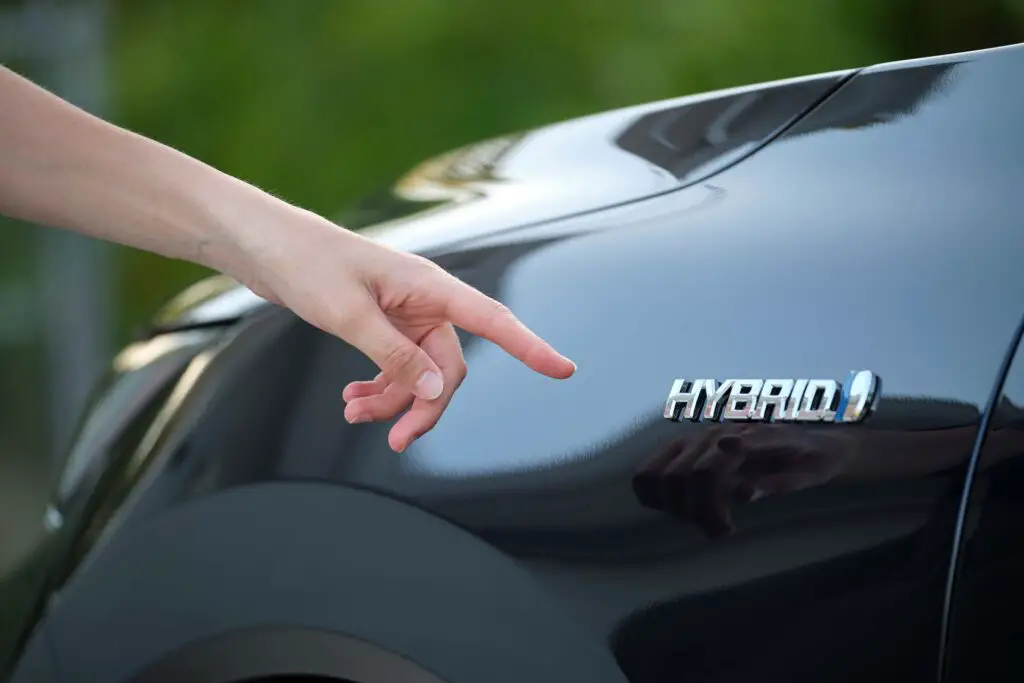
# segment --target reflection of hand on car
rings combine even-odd
[[[697,524],[711,538],[733,533],[730,505],[734,502],[750,502],[766,496],[778,495],[827,483],[844,471],[855,457],[855,440],[848,429],[817,430],[789,425],[743,425],[718,424],[693,432],[675,441],[643,466],[633,479],[634,491],[643,505],[664,510]]]
[[[968,460],[975,442],[980,414],[974,420],[964,419],[959,426],[924,429],[873,429],[860,426],[810,426],[787,424],[738,424],[718,423],[697,425],[645,463],[633,477],[634,492],[643,506],[668,512],[699,525],[711,538],[733,533],[730,505],[791,492],[836,481],[852,482],[879,479],[921,476],[962,465]],[[978,467],[983,470],[1007,458],[1024,453],[1024,411],[1004,400],[999,406]],[[947,404],[928,399],[893,400],[888,410],[897,420],[915,413],[928,417],[931,424],[941,424],[940,408]]]

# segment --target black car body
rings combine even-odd
[[[387,450],[387,424],[348,425],[342,417],[341,387],[376,372],[359,352],[225,280],[202,282],[157,318],[150,336],[122,351],[84,420],[56,490],[30,578],[0,577],[0,598],[17,611],[18,627],[0,645],[17,682],[121,681],[223,683],[284,674],[315,674],[362,683],[433,680],[448,683],[666,683],[678,681],[982,681],[1019,679],[1024,645],[1024,440],[1018,408],[1024,397],[1024,47],[1009,47],[782,81],[610,112],[468,147],[422,165],[345,221],[388,244],[416,251],[500,300],[580,366],[576,377],[559,383],[535,375],[488,343],[463,336],[470,374],[438,426],[400,456]],[[850,369],[869,369],[883,379],[876,411],[861,425],[747,424],[782,445],[823,439],[811,459],[794,464],[798,485],[723,510],[714,472],[675,469],[660,453],[702,441],[725,425],[666,420],[662,409],[675,378],[843,378]]]

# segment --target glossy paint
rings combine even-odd
[[[342,416],[341,387],[376,372],[359,353],[281,310],[251,301],[208,317],[165,317],[161,329],[198,326],[140,343],[184,349],[152,392],[101,439],[80,441],[64,485],[52,512],[53,572],[39,602],[42,627],[26,652],[51,647],[59,669],[88,680],[124,680],[197,643],[269,625],[343,633],[416,663],[443,681],[792,681],[930,681],[938,679],[947,587],[965,479],[980,421],[1024,312],[1024,94],[1006,86],[1024,75],[1024,48],[1012,48],[868,68],[841,82],[821,103],[780,131],[751,125],[754,148],[708,169],[693,156],[641,152],[691,134],[645,109],[633,125],[600,132],[661,183],[641,192],[627,170],[615,201],[551,200],[547,222],[530,213],[470,229],[462,206],[409,214],[373,233],[381,240],[420,252],[506,304],[580,366],[566,383],[537,377],[489,344],[463,336],[470,374],[439,425],[398,457],[387,449],[387,425],[347,425]],[[662,415],[666,394],[676,377],[842,377],[864,367],[882,377],[882,398],[866,423],[846,426],[751,425],[742,433],[722,424],[669,422]],[[222,289],[194,304],[199,308],[236,290]]]
[[[958,537],[958,559],[948,587],[950,600],[943,661],[947,681],[981,683],[1004,680],[1019,667],[1019,651],[1024,639],[1024,629],[1019,618],[1019,610],[1024,604],[1024,584],[1020,581],[1024,571],[1024,547],[1020,542],[1024,528],[1024,419],[1024,328],[1023,321],[1013,352],[1007,359],[1008,369],[1003,383],[993,394],[996,408],[990,412],[985,429],[985,439],[976,445],[977,454],[970,475]]]
[[[853,71],[842,71],[700,94],[606,112],[471,145],[430,160],[413,169],[379,198],[370,198],[340,218],[344,226],[366,229],[366,234],[419,251],[438,243],[437,237],[443,234],[443,243],[533,224],[670,192],[710,176],[754,152],[842,83]]]

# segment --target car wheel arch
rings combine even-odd
[[[262,638],[266,632],[285,637],[300,651],[313,650],[326,639],[346,644],[349,653],[385,651],[396,665],[403,660],[446,683],[486,681],[561,681],[579,674],[596,683],[625,681],[606,644],[575,622],[521,565],[468,532],[412,506],[370,492],[318,483],[275,483],[229,489],[183,505],[148,520],[131,520],[87,562],[58,595],[45,619],[60,671],[71,671],[87,680],[161,681],[135,678],[188,651],[188,647],[224,647],[222,638]],[[302,663],[281,660],[262,675]],[[289,648],[279,648],[278,657],[288,657]]]

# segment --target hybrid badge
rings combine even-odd
[[[866,419],[874,409],[880,390],[880,379],[872,371],[851,372],[846,384],[841,384],[833,380],[811,379],[728,379],[720,383],[713,379],[674,380],[665,404],[664,417],[674,421],[741,421],[819,423],[858,423]]]

